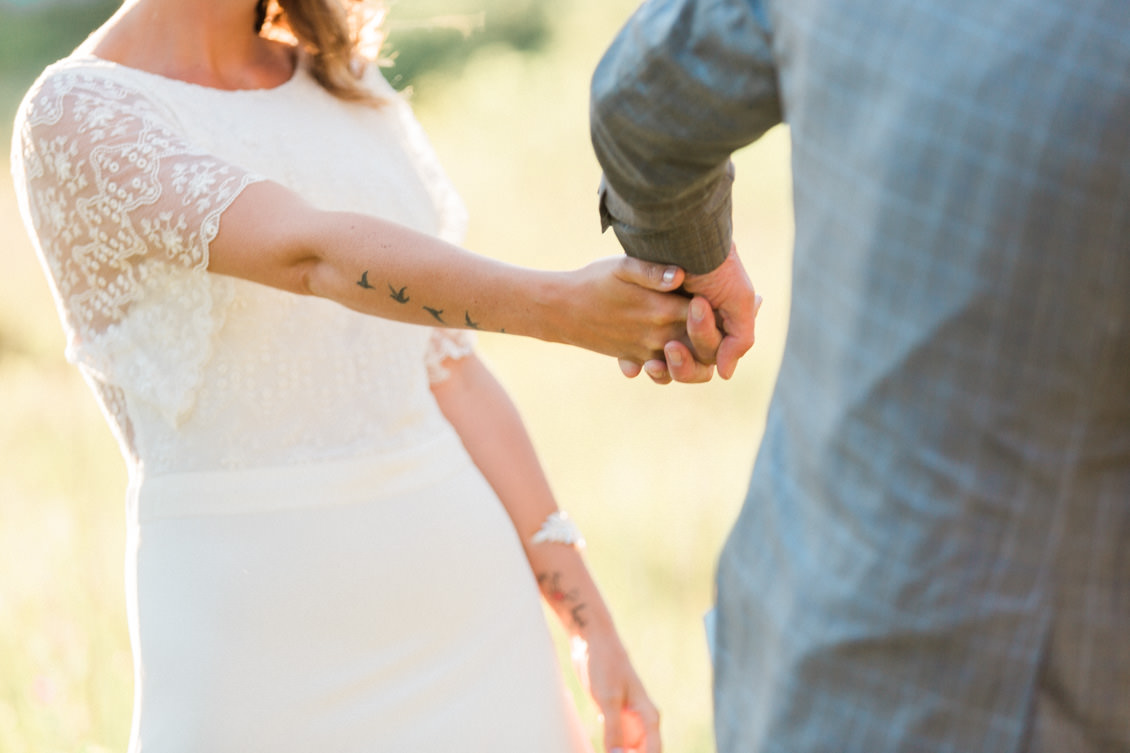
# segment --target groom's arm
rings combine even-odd
[[[691,0],[652,1],[644,4],[621,31],[594,73],[590,116],[593,145],[604,172],[600,208],[603,228],[612,227],[629,256],[681,265],[689,273],[685,289],[705,296],[719,313],[727,336],[718,354],[720,374],[729,376],[738,357],[752,345],[755,295],[732,249],[731,209],[732,153],[755,140],[781,119],[767,19],[756,0],[702,3]],[[710,332],[690,333],[697,347],[710,347]]]

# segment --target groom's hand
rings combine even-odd
[[[674,381],[686,383],[707,382],[712,376],[715,362],[720,376],[727,380],[734,374],[738,360],[753,346],[755,318],[763,300],[755,291],[737,255],[736,246],[732,246],[730,253],[722,265],[709,273],[697,275],[686,275],[683,286],[685,291],[695,294],[688,309],[686,341],[670,341],[664,348],[664,359],[654,359],[642,365],[621,359],[620,366],[625,376],[635,377],[643,370],[657,383],[664,384]]]
[[[715,355],[723,339],[723,335],[716,323],[715,314],[707,300],[701,297],[694,297],[688,306],[687,331],[687,342],[671,341],[664,346],[664,359],[652,359],[643,364],[642,368],[655,383],[666,384],[673,380],[684,383],[704,383],[713,378]],[[637,376],[641,370],[640,364],[622,360],[620,364],[622,372],[630,378]]]
[[[755,339],[755,321],[761,302],[737,254],[736,246],[732,246],[729,254],[723,264],[709,273],[698,275],[687,274],[682,288],[695,295],[688,317],[688,334],[690,349],[678,341],[665,346],[665,355],[670,376],[677,381],[694,381],[699,372],[690,362],[716,362],[719,376],[726,380],[732,377],[739,359],[753,346]],[[708,317],[701,303],[703,298],[713,307],[716,317]]]
[[[632,379],[645,370],[653,381],[662,384],[672,381],[668,371],[668,361],[678,362],[674,370],[677,382],[707,382],[713,377],[715,354],[723,338],[714,322],[714,313],[705,298],[691,299],[687,309],[687,344],[676,341],[669,342],[664,346],[663,358],[655,358],[644,363],[621,357],[619,363],[622,373]],[[620,278],[656,292],[672,292],[679,288],[685,288],[686,275],[681,268],[648,262],[625,256],[621,261]]]

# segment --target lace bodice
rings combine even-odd
[[[67,336],[67,354],[91,383],[117,432],[124,454],[147,473],[292,464],[404,448],[447,429],[428,389],[429,378],[442,378],[441,359],[470,351],[468,335],[370,318],[329,302],[207,272],[209,242],[216,236],[223,212],[247,185],[260,180],[279,181],[319,207],[371,213],[459,243],[465,214],[408,107],[372,65],[366,80],[387,103],[379,108],[342,102],[323,90],[301,67],[290,81],[272,90],[221,91],[164,78],[93,58],[75,56],[50,67],[27,94],[17,117],[11,164],[21,208],[47,274]]]

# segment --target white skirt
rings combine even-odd
[[[397,455],[285,468],[170,474],[142,480],[130,488],[129,616],[137,671],[131,753],[355,753],[454,751],[572,753],[589,750],[562,680],[533,577],[509,517],[454,435]]]

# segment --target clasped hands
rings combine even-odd
[[[633,378],[644,372],[656,383],[665,384],[670,382],[697,383],[710,381],[716,368],[722,379],[728,379],[733,375],[739,359],[753,346],[755,338],[755,320],[763,299],[756,292],[737,254],[736,246],[732,246],[724,263],[707,274],[684,276],[681,290],[692,298],[688,304],[685,337],[667,342],[662,351],[663,358],[652,358],[642,363],[626,358],[619,358],[620,367],[625,376]]]

